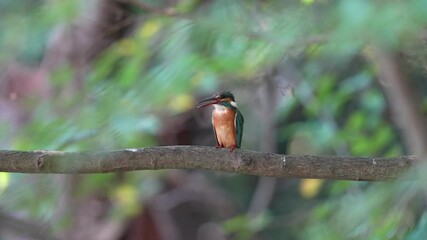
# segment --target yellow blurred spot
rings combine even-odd
[[[152,20],[151,21],[147,21],[142,27],[140,30],[138,35],[141,37],[146,39],[149,38],[153,37],[159,30],[161,26],[161,25],[158,21]]]
[[[192,95],[188,94],[182,94],[173,98],[170,102],[170,109],[176,112],[182,112],[186,111],[195,107],[195,100]]]
[[[320,191],[323,185],[324,180],[320,179],[303,179],[300,183],[299,189],[301,194],[304,198],[312,198],[316,196]]]
[[[137,49],[136,47],[136,43],[134,40],[130,39],[124,39],[120,41],[119,40],[118,47],[118,51],[120,55],[129,56],[134,55]]]
[[[113,193],[113,197],[115,201],[119,207],[123,208],[123,212],[130,215],[135,214],[139,211],[139,202],[137,189],[133,186],[129,185],[123,185],[116,188]]]
[[[303,4],[308,5],[310,5],[314,3],[314,0],[300,0]]]
[[[9,185],[10,179],[10,174],[6,172],[0,172],[0,193],[4,192],[6,190]]]

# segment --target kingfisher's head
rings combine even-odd
[[[200,105],[196,108],[200,108],[216,104],[231,108],[237,108],[237,105],[235,101],[234,96],[231,92],[227,91],[223,91],[223,92],[218,93],[210,97],[200,100],[199,103]]]

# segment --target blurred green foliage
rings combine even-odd
[[[93,60],[85,73],[84,89],[71,94],[67,92],[76,75],[72,64],[65,63],[49,73],[49,82],[54,90],[51,96],[26,103],[31,114],[31,119],[13,133],[6,122],[0,122],[0,143],[2,148],[26,150],[43,149],[74,151],[145,147],[158,145],[157,135],[162,126],[162,119],[190,110],[194,107],[196,91],[206,94],[225,88],[237,91],[240,106],[250,126],[246,127],[243,143],[245,148],[259,149],[255,126],[258,120],[252,106],[255,89],[263,85],[259,79],[273,68],[292,66],[298,71],[294,85],[294,96],[281,98],[276,110],[279,152],[326,154],[394,156],[406,153],[397,128],[390,119],[388,103],[378,81],[378,71],[373,63],[372,48],[376,46],[392,51],[410,53],[407,61],[417,67],[411,69],[418,78],[412,80],[423,86],[416,90],[422,96],[421,107],[425,113],[427,98],[423,68],[427,60],[425,51],[417,51],[427,26],[427,1],[419,0],[334,1],[330,0],[244,1],[212,1],[180,0],[170,16],[135,8],[133,14],[139,20],[131,33],[115,42]],[[245,212],[255,185],[253,177],[237,176],[225,181],[211,177],[236,203],[238,214],[233,218],[224,220],[222,226],[226,233],[238,239],[251,239],[255,235],[270,239],[425,239],[427,219],[424,205],[419,202],[425,201],[423,182],[398,182],[373,184],[341,181],[331,182],[302,182],[286,179],[277,190],[270,208],[254,219],[249,218]],[[74,23],[95,6],[95,1],[54,1],[0,0],[0,65],[5,66],[15,61],[39,67],[55,27]],[[0,178],[1,208],[24,213],[35,219],[51,219],[56,215],[53,207],[61,196],[53,177],[1,173]],[[126,217],[140,211],[140,202],[162,191],[162,172],[127,173],[125,178],[119,181],[111,174],[83,176],[78,190],[82,195],[104,190],[114,202],[111,216]],[[308,193],[304,195],[299,185],[307,184]]]

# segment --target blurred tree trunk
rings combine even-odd
[[[74,23],[67,25],[59,26],[53,31],[43,60],[42,61],[41,68],[50,73],[62,67],[71,67],[73,74],[73,78],[67,86],[55,90],[61,96],[67,98],[74,98],[78,94],[85,91],[85,83],[86,73],[89,69],[93,60],[109,46],[126,35],[131,30],[136,19],[130,11],[130,7],[126,1],[120,0],[98,0],[87,9]],[[123,225],[121,221],[113,221],[104,219],[108,208],[96,208],[93,204],[102,205],[106,203],[101,199],[93,199],[97,196],[76,197],[76,193],[80,184],[82,176],[80,175],[69,176],[65,175],[59,175],[56,179],[61,193],[56,212],[56,219],[70,219],[69,226],[64,234],[64,239],[88,239],[111,240],[116,239],[123,229]]]
[[[275,82],[278,72],[274,67],[265,77],[262,85],[259,89],[259,122],[261,131],[260,136],[260,150],[264,152],[277,152],[276,118],[277,96],[278,89]],[[265,177],[259,177],[248,211],[248,216],[255,217],[264,211],[268,206],[273,196],[277,182],[277,178]]]
[[[412,89],[410,81],[406,75],[401,60],[405,59],[397,54],[378,48],[376,51],[376,56],[375,63],[378,69],[380,82],[385,93],[390,107],[393,114],[393,119],[398,127],[400,127],[403,138],[410,153],[422,157],[427,157],[427,136],[426,119],[421,113],[420,98],[416,95],[417,91]]]

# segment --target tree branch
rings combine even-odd
[[[387,158],[365,157],[327,156],[292,156],[269,153],[264,153],[238,149],[231,153],[226,149],[216,149],[212,147],[196,146],[167,146],[138,149],[132,149],[98,152],[19,151],[0,150],[0,171],[7,172],[34,173],[101,173],[122,171],[168,169],[202,169],[263,176],[295,178],[319,178],[323,179],[377,181],[396,179],[401,176],[411,167],[417,164],[418,160],[415,156],[406,156]]]

